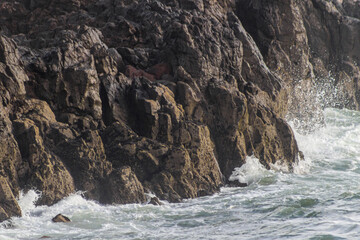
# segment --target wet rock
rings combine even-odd
[[[141,185],[156,193],[162,199],[173,201],[215,193],[223,183],[223,175],[227,176],[233,167],[240,166],[247,155],[255,152],[266,164],[285,153],[277,149],[272,149],[263,154],[261,146],[266,145],[264,138],[259,138],[249,118],[262,104],[269,107],[268,114],[283,114],[284,105],[280,80],[268,70],[254,42],[248,35],[233,11],[234,5],[223,2],[189,1],[179,4],[174,0],[165,4],[156,1],[118,5],[114,10],[119,17],[106,24],[102,19],[110,5],[91,2],[81,13],[76,11],[84,5],[39,3],[27,8],[30,12],[27,26],[12,30],[14,34],[21,30],[23,35],[16,38],[22,48],[18,56],[22,58],[29,78],[26,82],[26,94],[33,99],[18,103],[12,116],[14,131],[24,163],[20,172],[20,186],[34,186],[45,192],[47,197],[42,203],[51,204],[75,189],[86,191],[87,197],[101,201],[107,201],[100,196],[107,196],[109,202],[122,202],[115,196],[124,194],[121,188],[115,187],[116,177],[124,176],[123,185],[130,181],[128,188],[137,188],[141,195]],[[50,10],[63,7],[63,12],[50,17],[39,10],[45,6]],[[285,156],[285,161],[293,162],[296,148]],[[277,143],[278,135],[269,133],[267,137]],[[53,34],[47,30],[46,22],[51,22],[50,29],[58,29]],[[136,196],[125,201],[141,202],[141,197]],[[131,167],[131,173],[118,172],[127,166]],[[110,188],[102,188],[103,183],[109,183]],[[35,176],[47,176],[44,181]],[[53,194],[56,185],[61,190]],[[36,169],[41,165],[48,166],[43,169]],[[275,124],[273,119],[265,124]],[[6,26],[12,25],[4,19]],[[54,173],[52,177],[45,172]],[[195,16],[188,10],[195,11]]]
[[[163,203],[161,203],[159,199],[156,197],[152,197],[150,200],[149,204],[155,205],[156,206],[163,205]]]
[[[98,131],[87,130],[75,137],[69,139],[66,135],[60,134],[55,132],[53,137],[59,137],[55,143],[55,147],[54,151],[62,160],[69,170],[74,179],[74,182],[76,189],[86,191],[85,196],[91,199],[100,200],[103,193],[103,183],[112,170],[112,165],[107,160],[103,143]]]
[[[288,97],[289,101],[288,114],[288,119],[301,119],[305,126],[302,126],[304,131],[312,130],[322,123],[323,119],[321,109],[328,106],[358,109],[358,101],[356,95],[358,91],[357,81],[358,77],[357,64],[357,56],[358,46],[353,44],[352,38],[358,36],[359,32],[355,26],[359,24],[354,1],[350,0],[340,1],[330,1],[319,0],[315,1],[276,1],[272,2],[262,1],[257,1],[253,4],[248,1],[237,1],[238,15],[246,29],[257,43],[268,66],[282,78],[288,85],[289,92]],[[342,29],[340,34],[334,29]],[[286,17],[287,21],[281,21]],[[319,99],[318,95],[324,96]]]
[[[1,205],[0,210],[0,221],[3,221],[10,218],[10,217],[17,216],[21,216],[21,210],[12,191],[6,178],[2,176],[0,176],[0,201]]]
[[[228,187],[244,187],[248,186],[248,184],[239,182],[237,181],[228,181],[226,185]]]
[[[146,200],[146,198],[142,184],[138,180],[136,176],[129,166],[125,166],[115,170],[110,174],[109,179],[107,185],[109,197],[103,201],[107,203],[115,203],[119,204],[134,203],[144,203]]]
[[[59,222],[71,222],[71,220],[67,217],[61,214],[56,215],[53,219],[52,217],[52,222],[58,223]]]
[[[13,120],[14,130],[14,135],[17,140],[21,154],[22,159],[26,167],[19,176],[20,181],[22,186],[28,189],[35,187],[43,192],[42,196],[38,203],[50,205],[60,200],[71,193],[75,190],[72,177],[59,157],[54,154],[47,143],[46,132],[46,128],[57,127],[55,117],[48,105],[44,102],[36,100],[28,100],[23,106],[19,107],[19,118]]]

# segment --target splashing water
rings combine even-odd
[[[188,200],[182,203],[159,206],[133,204],[104,206],[92,201],[84,200],[80,194],[74,194],[52,206],[34,206],[38,193],[31,191],[21,197],[19,201],[24,217],[11,219],[12,227],[0,226],[0,239],[38,239],[43,236],[48,236],[52,239],[254,239],[360,239],[360,186],[358,182],[360,175],[360,113],[347,110],[326,109],[324,113],[326,126],[308,135],[296,134],[299,146],[307,159],[296,166],[294,173],[287,173],[283,171],[265,170],[255,157],[248,157],[245,165],[234,170],[233,179],[249,185],[243,188],[223,188],[220,193],[211,196]],[[51,218],[60,212],[71,219],[72,223],[52,223]]]
[[[239,168],[235,168],[232,174],[229,178],[230,181],[239,181],[240,183],[244,183],[248,185],[259,181],[266,176],[271,174],[259,161],[256,157],[252,156],[251,157],[247,157],[244,164]]]

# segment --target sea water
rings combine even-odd
[[[244,166],[233,170],[232,180],[240,181],[249,185],[242,188],[222,188],[218,194],[173,204],[166,203],[160,206],[138,204],[105,206],[82,198],[80,193],[72,195],[52,206],[35,206],[34,203],[40,194],[34,190],[20,196],[19,203],[23,212],[23,217],[15,218],[0,224],[0,239],[38,239],[46,235],[52,239],[217,239],[330,239],[360,239],[360,112],[347,110],[325,109],[325,126],[308,135],[296,134],[299,147],[303,151],[306,160],[299,163],[292,174],[275,164],[271,170],[266,170],[255,157],[248,157]],[[50,220],[60,212],[72,219],[71,223],[54,223]]]

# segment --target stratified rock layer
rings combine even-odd
[[[319,88],[332,67],[337,67],[331,87],[342,85],[341,93],[336,99],[344,106],[358,108],[357,61],[358,14],[352,6],[357,3],[349,0],[341,3],[319,0],[236,1],[188,0],[119,1],[73,0],[51,1],[34,0],[5,1],[0,2],[0,142],[0,189],[3,193],[0,205],[0,221],[21,214],[16,199],[20,189],[37,189],[43,192],[38,204],[53,204],[77,190],[83,191],[85,197],[104,203],[120,203],[147,202],[146,192],[155,193],[160,199],[175,202],[216,192],[224,185],[235,167],[240,167],[245,161],[246,156],[254,155],[268,168],[278,160],[290,170],[298,160],[298,148],[292,130],[284,119],[286,114],[293,118],[311,119],[322,106],[312,96],[314,87]],[[342,29],[343,35],[339,35],[336,29]]]

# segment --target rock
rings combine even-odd
[[[0,176],[0,201],[1,205],[0,210],[0,221],[3,221],[10,218],[10,217],[17,216],[21,216],[21,210],[11,189],[6,178],[2,176]]]
[[[278,73],[289,86],[289,119],[299,119],[306,124],[303,130],[308,131],[317,127],[323,120],[321,109],[325,107],[345,107],[353,109],[359,109],[358,101],[356,97],[358,73],[356,63],[355,65],[358,46],[353,44],[353,37],[358,36],[359,32],[355,26],[359,25],[355,4],[352,0],[338,1],[331,1],[317,0],[315,1],[276,1],[272,2],[262,1],[256,1],[256,4],[250,4],[251,1],[238,1],[238,15],[247,31],[251,34],[258,45],[268,66],[274,71]],[[341,29],[341,33],[336,32],[335,29]],[[326,97],[319,98],[318,94]],[[282,21],[285,17],[288,21]]]
[[[227,181],[229,182],[225,185],[228,187],[244,187],[248,186],[248,184],[239,182],[237,181]]]
[[[71,222],[71,220],[67,217],[61,214],[56,215],[53,219],[52,217],[52,222],[58,223],[59,222]]]
[[[16,206],[16,198],[20,189],[36,188],[44,193],[37,204],[53,204],[76,190],[86,191],[85,197],[104,203],[126,203],[145,202],[144,190],[154,192],[160,199],[175,202],[217,192],[223,186],[235,167],[240,167],[248,155],[255,155],[266,168],[280,159],[290,171],[295,163],[303,158],[291,129],[284,119],[300,119],[310,122],[306,132],[322,122],[321,108],[331,106],[359,109],[359,26],[357,3],[351,0],[336,1],[316,0],[293,1],[289,0],[200,1],[194,0],[115,1],[73,0],[50,1],[38,0],[3,0],[0,4],[0,171],[7,194],[5,198],[14,208],[0,202],[0,213],[2,220],[20,214]],[[315,97],[324,92],[331,104]]]
[[[0,221],[2,221],[6,220],[10,218],[6,211],[2,208],[0,208]]]
[[[100,201],[103,194],[103,183],[112,170],[112,164],[107,160],[103,143],[98,131],[87,130],[75,137],[69,139],[66,135],[60,134],[55,132],[53,137],[55,141],[54,151],[62,160],[69,170],[74,179],[75,188],[87,192],[85,192],[85,196],[91,199]]]
[[[14,135],[17,140],[21,154],[22,159],[26,167],[19,175],[21,185],[27,189],[36,188],[42,191],[42,195],[38,203],[50,205],[60,200],[71,193],[75,191],[73,180],[64,163],[53,153],[51,148],[47,142],[46,132],[46,128],[57,128],[55,117],[49,107],[45,102],[34,100],[30,100],[19,108],[19,118],[13,120],[14,130]]]
[[[152,197],[150,200],[149,204],[155,205],[156,206],[163,205],[163,203],[161,203],[159,199],[156,197]]]
[[[24,95],[25,93],[25,88],[24,83],[29,79],[25,72],[22,66],[17,46],[13,40],[6,37],[0,34],[0,73],[2,80],[2,84],[9,92],[11,96]]]
[[[12,23],[8,17],[1,17],[2,24],[9,28],[9,35],[16,39],[16,44],[4,37],[3,45],[10,49],[18,49],[18,53],[5,55],[4,65],[18,67],[18,73],[25,73],[25,77],[14,75],[13,89],[21,89],[21,83],[25,85],[26,92],[16,95],[16,91],[4,93],[3,102],[10,106],[4,116],[10,131],[13,124],[14,144],[14,159],[7,165],[12,166],[11,182],[14,189],[35,187],[44,192],[40,204],[51,204],[76,190],[86,191],[86,197],[102,202],[117,203],[143,202],[143,187],[153,191],[162,199],[179,202],[183,198],[190,198],[217,192],[234,167],[240,166],[247,155],[256,153],[266,165],[282,156],[289,165],[294,161],[297,149],[289,131],[277,131],[277,127],[285,128],[277,114],[282,116],[285,111],[282,82],[266,66],[255,43],[247,33],[234,13],[235,5],[224,2],[189,1],[179,4],[176,0],[165,3],[158,1],[129,4],[119,3],[111,14],[107,9],[114,7],[106,3],[70,1],[63,4],[35,1],[29,5],[20,1],[19,14]],[[283,146],[281,141],[286,138],[293,148],[287,152],[266,145],[265,140],[273,141],[275,146]],[[119,16],[107,23],[102,20],[106,14]],[[265,128],[267,138],[256,135]],[[43,8],[60,13],[51,16]],[[9,9],[5,9],[4,16],[10,16]],[[22,21],[26,11],[26,21]],[[253,124],[250,119],[257,119]]]
[[[133,79],[133,78],[144,77],[151,81],[155,81],[155,76],[144,71],[145,70],[140,70],[133,67],[127,64],[125,72],[126,76]]]
[[[172,74],[172,70],[170,65],[166,63],[158,63],[151,67],[150,68],[147,72],[153,75],[154,75],[155,79],[160,80],[165,75],[170,75]]]
[[[180,103],[182,104],[187,115],[192,116],[196,107],[200,101],[198,94],[191,88],[188,84],[181,81],[178,81],[177,84],[177,96],[178,98]]]
[[[128,165],[132,168],[140,182],[147,188],[158,195],[162,199],[173,201],[180,201],[180,198],[198,197],[202,191],[211,192],[216,192],[222,183],[221,174],[214,153],[214,145],[210,139],[209,130],[204,126],[188,126],[191,136],[194,141],[192,146],[188,145],[188,150],[183,147],[178,148],[173,147],[169,151],[170,146],[165,145],[149,139],[145,139],[139,136],[124,124],[116,123],[108,128],[104,133],[103,137],[107,155],[114,167],[119,167]]]
[[[102,201],[109,203],[115,203],[119,204],[134,203],[145,203],[146,199],[143,187],[141,183],[138,180],[136,176],[132,171],[130,167],[126,166],[115,170],[110,174],[109,179],[107,185],[109,195],[108,199]]]

